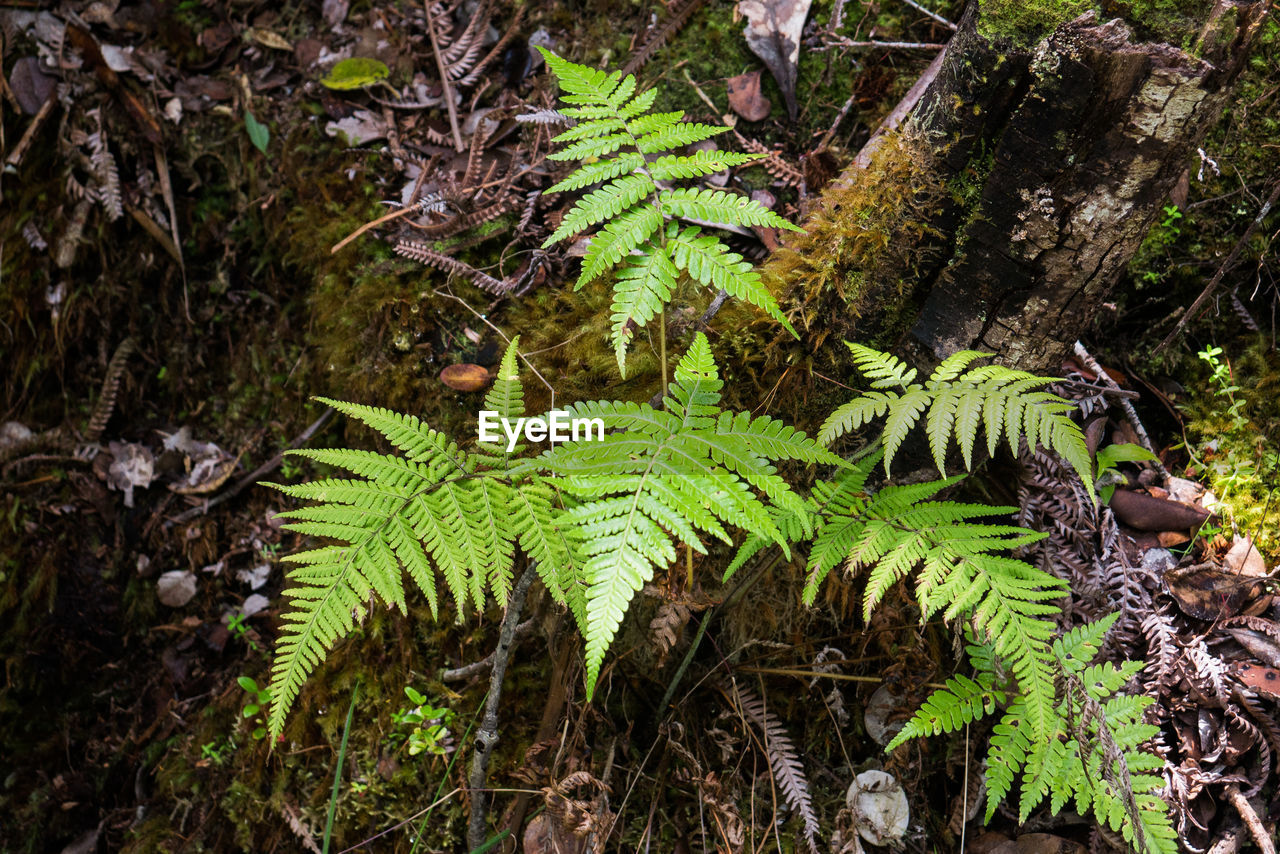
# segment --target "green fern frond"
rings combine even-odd
[[[756,425],[748,414],[724,414],[719,407],[722,383],[706,336],[699,333],[678,363],[664,412],[644,404],[620,402],[582,403],[569,408],[575,417],[600,418],[608,431],[603,441],[561,445],[542,454],[544,469],[559,476],[558,487],[580,502],[561,517],[564,526],[579,543],[584,557],[587,690],[592,693],[607,650],[635,593],[676,558],[676,543],[703,553],[702,533],[728,542],[727,527],[739,527],[788,549],[788,541],[774,520],[784,509],[804,511],[804,503],[774,471],[773,462],[785,459],[839,464],[839,460],[806,436],[767,419]]]
[[[678,188],[670,190],[663,190],[658,193],[659,204],[669,215],[724,225],[773,227],[794,231],[803,230],[754,200],[719,189]]]
[[[824,445],[876,418],[886,417],[883,435],[885,471],[888,475],[891,461],[912,428],[925,416],[926,433],[935,465],[945,474],[945,456],[953,438],[961,451],[966,469],[971,469],[980,424],[987,436],[987,453],[992,455],[1003,437],[1015,456],[1023,439],[1033,448],[1038,445],[1061,455],[1076,471],[1093,495],[1092,459],[1079,426],[1069,416],[1075,407],[1056,395],[1039,389],[1055,380],[995,365],[970,368],[972,361],[992,355],[973,351],[960,351],[942,362],[924,384],[914,382],[917,373],[894,356],[857,344],[848,344],[857,367],[871,382],[873,390],[839,407],[825,422],[818,438]]]
[[[575,288],[581,288],[619,265],[612,308],[611,341],[625,377],[625,356],[635,330],[665,311],[682,272],[699,283],[755,305],[796,334],[752,265],[711,235],[692,227],[681,232],[679,217],[737,227],[754,225],[801,230],[755,201],[716,189],[660,188],[658,183],[699,178],[759,159],[759,155],[725,151],[699,151],[686,155],[665,153],[724,132],[727,128],[684,121],[684,112],[653,113],[654,90],[636,92],[635,80],[580,66],[539,48],[561,84],[564,102],[576,105],[561,111],[580,122],[554,139],[567,147],[547,156],[554,161],[599,160],[581,167],[546,192],[580,190],[603,182],[576,202],[543,245],[548,246],[594,228]],[[647,164],[647,154],[662,154]]]
[[[1004,690],[995,647],[989,643],[968,645],[969,660],[978,670],[973,678],[957,676],[928,698],[886,749],[891,751],[910,738],[958,731],[1002,706],[1006,709],[993,729],[988,757],[986,821],[991,819],[998,804],[1012,793],[1020,776],[1019,820],[1025,822],[1032,810],[1047,800],[1054,814],[1070,803],[1079,814],[1091,813],[1131,845],[1154,854],[1175,854],[1177,837],[1170,821],[1167,804],[1156,795],[1163,787],[1164,759],[1144,749],[1160,729],[1143,721],[1144,710],[1153,702],[1150,697],[1115,694],[1143,667],[1141,662],[1091,664],[1117,614],[1092,623],[1080,626],[1054,639],[1050,648],[1068,689],[1054,700],[1048,733],[1041,732],[1029,717],[1025,694]],[[1126,801],[1124,778],[1134,799],[1131,807]]]
[[[754,162],[760,159],[765,155],[715,150],[697,150],[686,156],[667,155],[659,158],[648,166],[651,175],[655,181],[665,181],[696,178],[715,174],[734,167]]]
[[[625,359],[626,350],[634,334],[632,327],[643,327],[654,317],[658,315],[669,300],[677,282],[678,271],[669,256],[667,248],[649,243],[644,246],[639,254],[631,256],[618,272],[612,309],[612,337],[621,376],[626,378]]]
[[[439,609],[437,574],[461,611],[468,604],[483,610],[487,594],[505,602],[511,589],[517,546],[534,560],[548,589],[581,619],[587,618],[576,550],[561,529],[555,491],[526,465],[518,469],[505,449],[482,445],[470,454],[414,417],[364,405],[326,401],[340,411],[374,428],[399,450],[395,455],[348,449],[296,451],[296,455],[353,472],[356,478],[333,477],[298,485],[265,484],[312,505],[283,513],[286,528],[300,534],[338,541],[286,557],[292,565],[271,683],[273,701],[268,726],[273,737],[281,733],[287,712],[308,675],[319,665],[328,650],[364,616],[372,600],[406,611],[402,573],[407,573],[426,596],[434,617]],[[495,382],[486,397],[486,407],[505,417],[522,417],[525,408],[516,365],[516,338],[504,353]]]

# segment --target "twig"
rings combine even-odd
[[[1153,351],[1153,355],[1158,354],[1171,344],[1173,340],[1181,334],[1189,322],[1195,319],[1201,312],[1205,303],[1221,283],[1226,273],[1233,268],[1238,257],[1280,196],[1280,181],[1277,181],[1265,203],[1201,293],[1179,320],[1175,327]]]
[[[1141,422],[1131,401],[1126,397],[1121,397],[1118,402],[1121,407],[1143,446],[1155,456],[1154,465],[1163,479],[1167,481],[1171,475],[1159,459],[1151,440]],[[1077,340],[1074,345],[1074,351],[1077,357],[1103,382],[1112,389],[1119,389],[1118,385],[1084,347],[1082,343]]]
[[[446,105],[456,151],[461,152],[465,150],[458,122],[453,88],[450,81],[447,67],[444,61],[439,45],[435,27],[431,0],[425,0],[424,5],[429,35],[442,86],[442,92]]]
[[[1241,792],[1237,783],[1231,783],[1225,789],[1228,799],[1239,813],[1254,840],[1262,854],[1276,854],[1275,844],[1256,812]]]
[[[485,788],[490,757],[498,741],[498,711],[503,681],[515,639],[517,626],[527,593],[536,575],[536,564],[530,563],[513,587],[501,628],[498,644],[493,654],[493,665],[483,719],[477,733],[468,784],[471,796],[471,811],[468,830],[468,850],[478,850],[486,841],[486,824],[489,796]]]
[[[54,107],[58,102],[55,94],[51,93],[29,124],[18,144],[10,153],[5,162],[7,166],[19,167],[27,150],[31,145],[35,137],[51,113]]]
[[[924,14],[936,22],[953,31],[958,29],[957,25],[953,23],[944,17],[926,8],[913,0],[901,0],[908,6]]]
[[[707,325],[714,317],[725,303],[728,297],[727,290],[720,289],[706,310],[696,323],[694,328],[701,329],[705,329]]]
[[[214,507],[236,496],[242,491],[279,467],[284,459],[282,451],[240,480],[230,489],[187,510],[175,517],[169,524],[181,524],[206,513]],[[320,428],[331,418],[335,411],[332,407],[328,407],[320,416],[290,443],[289,449],[296,449],[309,441]]]
[[[490,669],[494,663],[496,651],[479,660],[460,667],[441,671],[439,678],[441,682],[451,682],[462,681]],[[520,639],[529,634],[535,626],[536,620],[532,618],[519,624],[515,630],[515,639]]]
[[[947,47],[947,43],[898,42],[878,41],[879,40],[859,41],[850,40],[843,37],[831,37],[830,44],[845,49],[896,49],[943,50]]]

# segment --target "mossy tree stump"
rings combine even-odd
[[[1047,36],[1032,43],[994,18],[1002,8],[996,1],[969,6],[933,80],[893,148],[878,151],[867,168],[851,167],[806,225],[822,235],[822,247],[807,245],[800,255],[818,249],[853,258],[848,269],[834,275],[848,315],[864,318],[840,333],[866,340],[887,324],[908,331],[901,346],[925,363],[966,348],[996,352],[1002,361],[1031,370],[1056,371],[1075,340],[1088,329],[1173,188],[1195,158],[1198,145],[1220,116],[1269,4],[1247,0],[1206,5],[1184,46],[1137,40],[1132,26],[1118,19],[1100,23],[1095,11],[1051,26]],[[856,198],[875,199],[900,160],[916,151],[934,153],[916,160],[914,217],[915,252],[896,244],[879,253],[849,250],[867,243],[863,226],[835,210]],[[899,278],[898,299],[868,307],[864,288],[851,295],[845,286],[855,278],[882,296],[885,283]],[[781,256],[775,272],[793,279],[798,269]],[[799,270],[801,277],[823,266],[809,256]],[[882,230],[901,241],[901,226]],[[1146,35],[1161,29],[1138,22]],[[813,300],[812,281],[801,300]]]

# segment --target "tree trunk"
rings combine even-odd
[[[837,181],[811,217],[811,234],[774,268],[779,275],[802,280],[800,319],[829,313],[814,311],[818,291],[838,292],[854,322],[836,332],[865,341],[878,337],[856,318],[893,319],[899,346],[926,363],[966,348],[998,353],[1001,361],[1027,369],[1056,371],[1073,343],[1089,327],[1180,176],[1195,160],[1197,146],[1219,117],[1269,4],[1264,2],[1217,3],[1189,51],[1166,44],[1137,43],[1129,27],[1119,19],[1099,24],[1092,12],[1060,26],[1031,49],[984,37],[977,3],[970,5],[935,77],[897,139],[859,162]],[[901,187],[903,159],[929,174]],[[844,209],[851,205],[865,208],[857,218]],[[814,252],[830,253],[819,263]]]

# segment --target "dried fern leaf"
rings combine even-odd
[[[449,273],[459,275],[469,280],[478,287],[494,295],[504,295],[512,289],[512,283],[496,279],[463,262],[433,250],[421,243],[415,241],[399,240],[393,248],[396,253]]]
[[[645,40],[622,71],[622,77],[633,74],[646,64],[659,49],[684,26],[695,11],[702,6],[705,0],[685,0],[667,18],[663,23],[646,36]]]
[[[748,689],[735,684],[733,690],[738,708],[761,732],[774,780],[782,791],[787,804],[801,818],[805,837],[811,852],[817,853],[818,823],[812,804],[809,786],[799,755],[791,741],[784,725],[768,709],[763,700]]]
[[[131,338],[126,338],[117,347],[110,362],[99,394],[99,398],[91,417],[86,435],[87,442],[93,443],[99,439],[114,410],[120,385],[129,356],[133,353],[137,342]]]

